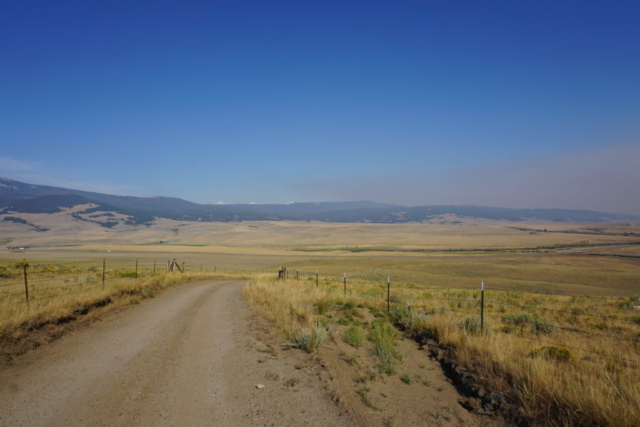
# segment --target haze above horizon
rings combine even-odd
[[[202,2],[5,2],[0,8],[0,59],[5,66],[0,68],[0,176],[31,183],[115,194],[176,197],[200,203],[270,203],[367,200],[404,205],[471,205],[525,208],[562,208],[640,214],[640,55],[640,3],[628,2],[515,2],[506,0],[485,2],[274,1]]]

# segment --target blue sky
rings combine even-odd
[[[640,3],[633,1],[308,1],[238,1],[199,2],[36,1],[3,2],[0,8],[0,175],[28,182],[139,196],[175,196],[202,203],[229,202],[279,203],[292,201],[369,200],[407,204],[476,204],[494,206],[580,208],[640,214],[640,171],[640,94]]]

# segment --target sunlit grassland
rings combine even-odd
[[[640,294],[640,258],[601,257],[577,254],[513,254],[509,255],[499,255],[400,257],[314,258],[287,263],[288,268],[311,272],[319,271],[321,276],[339,277],[346,273],[350,282],[381,282],[390,276],[393,282],[400,285],[416,285],[449,288],[479,288],[481,280],[491,289],[572,295],[617,296]]]
[[[135,273],[135,263],[111,264],[103,282],[101,268],[92,260],[61,263],[31,261],[28,266],[28,280],[29,300],[27,305],[23,269],[19,263],[2,260],[0,264],[0,359],[9,360],[16,355],[20,354],[41,343],[55,339],[64,334],[65,325],[78,321],[90,322],[109,311],[133,304],[139,304],[142,300],[154,297],[157,293],[170,286],[202,280],[245,279],[249,276],[235,269],[229,273],[209,271],[166,272],[162,269],[155,275],[148,266],[139,265],[138,274]]]
[[[551,223],[493,221],[462,218],[460,224],[439,220],[421,223],[385,224],[283,221],[263,222],[192,222],[158,219],[149,225],[121,225],[108,229],[92,223],[74,221],[66,212],[44,216],[24,216],[28,221],[51,230],[46,232],[37,232],[22,224],[0,222],[0,235],[11,240],[12,246],[53,247],[70,247],[75,245],[92,250],[106,249],[110,246],[119,250],[230,253],[246,254],[306,250],[334,250],[358,247],[377,247],[389,249],[445,250],[456,249],[500,249],[554,247],[565,245],[626,243],[640,241],[640,226],[619,224]]]
[[[512,291],[486,291],[484,334],[479,329],[480,290],[449,290],[413,283],[393,283],[391,290],[391,314],[387,316],[387,286],[382,277],[372,277],[367,280],[348,280],[346,295],[341,280],[321,278],[316,286],[315,276],[278,281],[271,275],[254,280],[244,291],[248,299],[272,324],[275,329],[289,342],[304,328],[312,335],[319,325],[332,326],[334,331],[356,324],[366,329],[371,336],[372,323],[364,322],[353,316],[353,307],[362,307],[381,319],[388,319],[409,334],[417,335],[423,331],[450,350],[454,357],[473,372],[485,387],[519,403],[524,409],[527,416],[540,420],[547,425],[595,425],[634,426],[640,417],[640,316],[633,307],[639,302],[636,298],[623,297],[611,299],[538,294]],[[544,349],[549,346],[558,347],[564,359]],[[381,373],[387,372],[381,363]]]

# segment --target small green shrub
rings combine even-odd
[[[555,326],[544,319],[537,317],[528,313],[522,313],[518,314],[510,314],[502,316],[502,321],[508,325],[519,326],[523,327],[528,326],[530,332],[537,335],[554,333],[556,329]]]
[[[531,357],[543,357],[548,359],[555,360],[561,362],[566,362],[571,363],[575,361],[575,356],[567,349],[562,347],[556,346],[543,346],[543,347],[533,350],[530,354]]]
[[[357,359],[354,355],[350,356],[343,352],[340,353],[340,358],[346,362],[351,366],[357,365]]]
[[[5,267],[4,266],[0,266],[0,278],[5,278],[12,277],[12,273]]]
[[[120,272],[118,275],[123,278],[137,278],[137,276],[138,276],[136,272]]]
[[[405,374],[401,376],[400,375],[400,380],[406,384],[409,385],[412,383],[412,380],[410,376],[406,374]]]
[[[458,324],[459,327],[464,330],[470,332],[480,332],[481,328],[480,319],[477,317],[469,317],[464,320]]]
[[[398,333],[392,325],[385,319],[376,319],[373,323],[373,327],[368,338],[374,345],[374,352],[379,358],[381,362],[380,367],[381,372],[390,375],[394,375],[397,371],[398,367],[398,363],[404,359],[404,355],[397,347],[397,343]]]
[[[509,314],[502,316],[503,323],[514,325],[520,325],[535,321],[535,316],[528,313],[522,313],[520,314]]]
[[[350,310],[354,308],[355,308],[355,303],[351,301],[347,301],[343,304],[343,308],[346,310]]]
[[[545,334],[550,334],[555,333],[556,327],[552,324],[543,319],[535,319],[530,325],[531,332],[538,335]]]
[[[292,334],[292,340],[288,342],[288,345],[295,348],[303,349],[309,353],[313,353],[326,338],[327,334],[325,328],[316,322],[316,325],[312,327],[304,327],[298,326]]]
[[[363,332],[359,327],[355,326],[351,326],[345,330],[346,342],[350,345],[355,348],[361,348],[364,342],[364,336]]]
[[[331,308],[331,304],[329,300],[323,299],[324,300],[320,300],[316,303],[317,313],[319,315],[323,315]]]
[[[350,325],[353,320],[353,318],[346,317],[342,317],[336,322],[341,325],[346,326]]]
[[[618,308],[619,308],[623,310],[632,310],[634,307],[634,302],[632,301],[623,301],[618,304]]]
[[[412,328],[416,322],[418,316],[415,310],[411,309],[411,306],[400,305],[394,307],[391,311],[390,315],[393,322],[395,324],[404,330],[408,330]]]
[[[142,291],[142,296],[145,298],[152,298],[155,296],[155,292],[153,289],[149,288],[144,288]]]

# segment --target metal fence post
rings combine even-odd
[[[484,281],[482,281],[481,284],[481,307],[480,318],[481,316],[480,323],[480,331],[482,335],[484,332],[484,293],[485,295],[484,286]]]
[[[344,294],[346,297],[347,291],[347,279],[346,272],[344,272],[344,277],[343,275],[344,283]]]
[[[29,304],[29,292],[28,287],[27,268],[28,264],[26,260],[27,259],[23,259],[23,270],[24,274],[25,294],[27,307]]]
[[[320,285],[319,284],[318,275],[318,270],[316,270],[316,286]]]
[[[388,276],[387,285],[388,290],[387,301],[387,311],[389,315],[390,313],[390,276]]]

